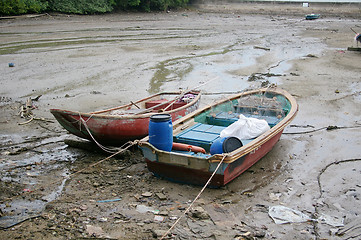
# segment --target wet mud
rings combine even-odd
[[[0,115],[1,130],[0,137],[0,215],[1,235],[11,239],[79,239],[83,238],[140,239],[160,238],[180,219],[167,237],[171,239],[287,239],[291,236],[296,239],[345,239],[351,235],[355,239],[360,238],[359,225],[361,183],[360,179],[361,112],[360,53],[346,50],[357,45],[351,28],[361,30],[359,19],[347,14],[343,7],[336,16],[337,7],[324,8],[321,19],[306,21],[303,14],[306,9],[296,6],[291,9],[302,14],[284,15],[285,6],[262,6],[268,11],[261,11],[258,3],[259,14],[244,14],[244,9],[254,10],[255,5],[245,5],[242,11],[238,5],[204,5],[189,11],[150,14],[127,13],[93,16],[72,16],[52,14],[35,18],[21,18],[0,20],[0,58],[1,62]],[[80,140],[65,131],[51,115],[49,109],[58,108],[87,112],[124,104],[160,91],[198,88],[203,91],[202,106],[206,105],[236,92],[275,84],[296,96],[299,106],[299,113],[270,153],[255,165],[221,189],[206,189],[188,214],[183,214],[203,187],[169,182],[155,177],[149,172],[137,147],[132,147],[109,159],[110,154],[98,151],[96,146],[87,144],[87,150],[71,147],[63,142],[69,139]],[[308,216],[307,222],[292,218],[285,224],[277,224],[269,214],[270,208],[284,206]],[[33,99],[33,121],[19,117],[19,110],[29,97]]]

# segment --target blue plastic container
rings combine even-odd
[[[173,143],[173,128],[172,124],[171,115],[167,114],[158,114],[151,116],[149,124],[149,143],[153,145],[155,147],[160,150],[169,151],[171,151]]]
[[[215,141],[212,144],[210,148],[210,152],[212,155],[215,154],[219,154],[231,152],[243,146],[242,142],[237,138],[235,137],[227,137],[223,138],[219,138]]]

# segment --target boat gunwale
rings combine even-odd
[[[135,102],[113,108],[87,113],[61,109],[50,109],[50,113],[57,113],[70,115],[75,116],[80,116],[89,118],[112,119],[117,120],[140,119],[144,118],[148,118],[155,114],[154,112],[139,114],[115,115],[105,114],[100,114],[102,113],[109,112],[115,110],[132,106],[132,105],[147,101],[152,98],[163,95],[182,95],[183,91],[177,92],[162,92],[139,100]],[[169,114],[180,111],[187,108],[192,106],[200,101],[201,95],[201,91],[190,90],[185,93],[193,93],[197,95],[192,101],[183,106],[168,111],[160,112],[163,114]]]
[[[231,163],[255,150],[277,135],[278,133],[282,132],[287,125],[294,119],[298,110],[298,105],[294,97],[286,91],[282,89],[278,88],[263,88],[261,89],[253,90],[245,92],[240,93],[221,100],[211,105],[205,107],[189,114],[182,118],[174,122],[173,132],[176,128],[180,128],[177,126],[183,124],[194,117],[208,110],[212,107],[230,101],[234,100],[243,96],[269,92],[279,94],[283,96],[290,102],[291,106],[290,110],[285,118],[284,118],[272,128],[259,136],[244,146],[229,153],[217,154],[213,155],[208,158],[204,158],[195,156],[190,156],[185,154],[172,152],[171,154],[175,154],[195,158],[207,160],[209,163],[220,162],[223,158],[223,163]],[[145,145],[151,149],[156,152],[161,152],[168,153],[158,149],[148,142],[148,136],[140,140],[140,145]]]

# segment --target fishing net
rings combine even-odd
[[[287,115],[287,108],[289,103],[285,97],[281,95],[268,92],[263,93],[248,95],[244,95],[236,99],[226,101],[225,103],[212,107],[207,117],[208,124],[214,124],[223,126],[227,126],[231,123],[239,119],[239,117],[242,113],[245,117],[250,117],[259,119],[263,119],[267,121],[271,127],[275,125]]]

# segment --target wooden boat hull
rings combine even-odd
[[[50,111],[62,126],[71,133],[79,137],[104,144],[111,145],[120,145],[127,141],[138,139],[140,139],[148,135],[149,121],[151,115],[156,114],[153,112],[136,115],[129,115],[121,116],[105,114],[107,110],[91,113],[83,113],[58,109],[51,109]],[[198,93],[195,99],[189,103],[178,108],[163,112],[171,115],[173,120],[178,119],[196,110],[199,107],[200,93]],[[175,97],[181,93],[161,93],[164,94],[174,94]],[[121,108],[130,107],[131,103],[127,105],[119,107]],[[151,98],[151,97],[135,102],[137,103]]]
[[[152,159],[156,159],[155,153],[149,152],[151,153],[144,154],[148,169],[158,177],[164,178],[171,181],[180,183],[196,185],[204,185],[212,175],[213,171],[209,171],[209,169],[215,169],[219,162],[211,163],[205,168],[197,169],[199,168],[192,168],[170,164],[163,162],[149,160]],[[280,138],[282,131],[257,149],[245,155],[230,163],[222,163],[219,169],[220,169],[213,177],[210,182],[209,187],[217,188],[225,185],[233,180],[257,162],[270,151]]]
[[[285,99],[290,102],[290,108],[286,117],[279,122],[268,131],[236,150],[230,153],[222,154],[218,154],[206,156],[198,154],[183,153],[178,151],[167,152],[159,150],[147,142],[147,138],[142,139],[139,146],[142,151],[149,170],[156,176],[164,178],[171,181],[182,183],[197,185],[204,185],[212,175],[223,157],[225,158],[210,182],[209,187],[220,187],[225,185],[237,177],[257,162],[269,152],[279,140],[284,129],[296,115],[298,107],[293,97],[284,91],[279,89],[270,89],[271,93],[285,95]],[[192,118],[208,111],[215,106],[211,106],[197,111],[181,119],[174,123],[174,129],[173,134],[176,135],[178,131],[188,125]],[[245,93],[242,95],[255,93],[255,90],[250,93]],[[261,92],[267,91],[264,88]],[[237,99],[237,96],[230,99]],[[227,100],[218,103],[221,104]]]

